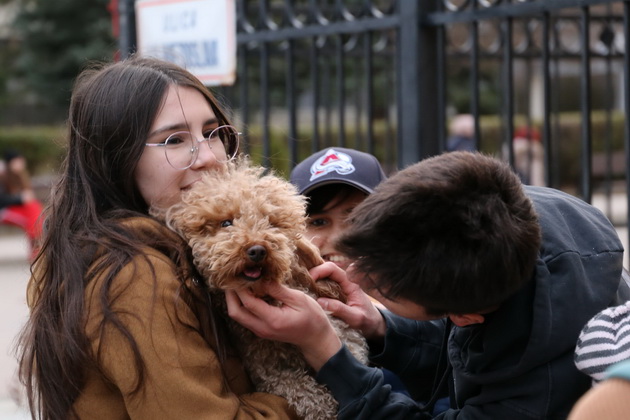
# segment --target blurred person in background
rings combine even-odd
[[[20,227],[25,233],[29,242],[29,255],[32,261],[35,257],[39,249],[42,230],[42,204],[36,197],[32,187],[31,180],[27,167],[27,163],[25,157],[15,150],[10,150],[4,153],[4,158],[0,163],[0,223]]]
[[[539,131],[534,128],[520,127],[515,130],[513,142],[514,154],[514,168],[524,184],[540,186],[545,186],[544,173],[544,152]]]
[[[460,114],[453,117],[449,126],[449,137],[447,140],[447,151],[451,152],[454,151],[476,151],[477,147],[475,143],[475,123],[473,115],[469,114]]]

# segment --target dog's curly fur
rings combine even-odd
[[[251,288],[256,294],[261,295],[260,286],[266,282],[278,282],[303,291],[314,297],[329,297],[345,300],[337,282],[326,280],[314,282],[308,273],[309,269],[323,262],[316,247],[305,238],[306,225],[305,198],[299,195],[293,185],[272,173],[264,174],[265,168],[253,166],[247,158],[229,163],[226,171],[211,171],[183,195],[182,202],[164,211],[153,210],[153,214],[164,218],[168,226],[187,240],[192,250],[195,265],[206,281],[221,311],[227,313],[223,291],[230,289]],[[292,345],[262,339],[230,319],[230,327],[247,369],[258,390],[282,396],[288,400],[290,406],[304,419],[335,419],[337,412],[337,403],[325,386],[318,384],[298,348]],[[367,345],[358,331],[351,329],[340,319],[329,317],[343,342],[360,361],[367,363]]]

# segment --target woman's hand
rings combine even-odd
[[[339,283],[343,291],[347,297],[347,301],[345,304],[338,300],[326,298],[320,298],[316,301],[321,305],[323,309],[346,322],[351,327],[360,330],[365,337],[370,340],[378,340],[383,338],[385,334],[386,326],[384,319],[368,295],[362,291],[359,286],[361,275],[355,270],[353,264],[345,272],[334,263],[328,262],[310,269],[310,273],[314,280],[324,278],[328,278]]]
[[[274,283],[270,283],[264,288],[267,294],[283,304],[279,306],[272,306],[265,301],[255,296],[250,290],[226,291],[226,298],[229,316],[253,332],[258,336],[266,339],[291,343],[296,345],[300,348],[309,364],[317,371],[341,348],[341,342],[327,316],[315,300],[302,292]]]

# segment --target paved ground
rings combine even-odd
[[[25,294],[26,286],[29,276],[29,267],[27,261],[27,243],[19,230],[11,230],[0,233],[0,420],[22,420],[29,419],[27,411],[18,407],[13,397],[18,383],[15,377],[17,363],[12,351],[15,339],[26,319],[28,314],[25,301]]]

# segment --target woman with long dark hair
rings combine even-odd
[[[193,269],[187,245],[163,224],[148,214],[150,206],[168,206],[179,201],[181,193],[199,179],[204,171],[219,170],[237,154],[239,136],[213,96],[191,73],[173,64],[150,58],[136,57],[83,71],[75,83],[68,120],[68,150],[61,177],[45,212],[45,231],[41,250],[33,265],[28,297],[31,313],[20,340],[20,375],[26,389],[33,418],[50,419],[175,419],[294,418],[283,398],[254,391],[240,360],[227,341],[222,320],[210,310],[209,295]]]

